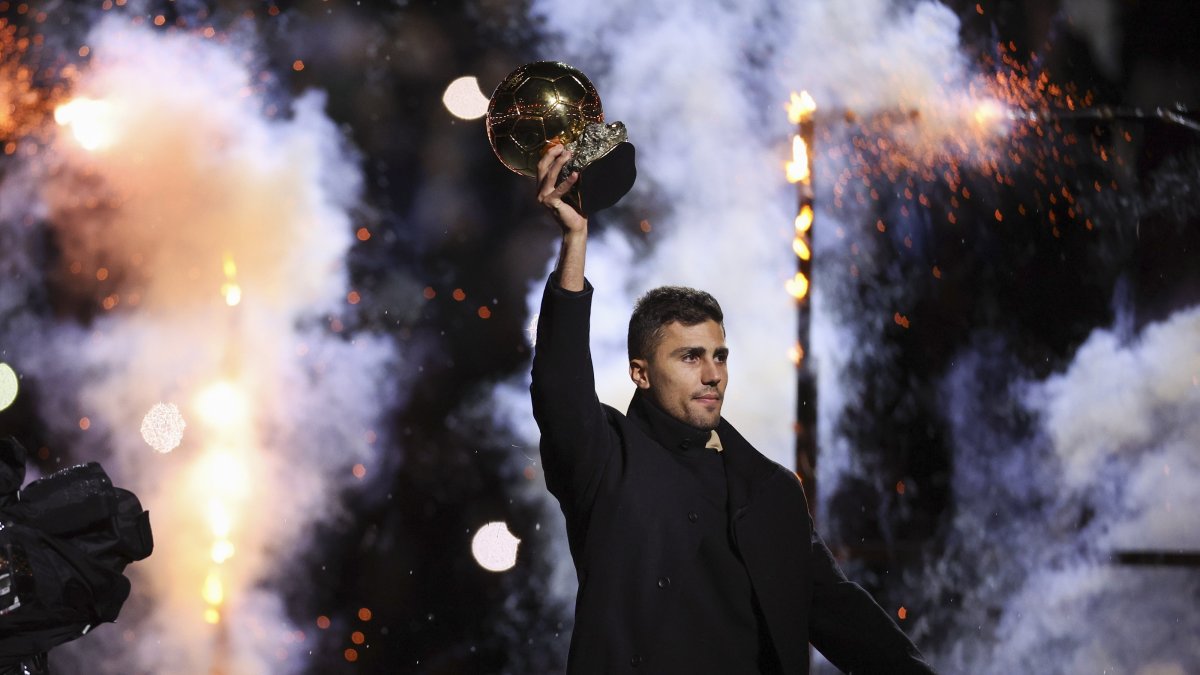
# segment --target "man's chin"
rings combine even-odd
[[[691,426],[708,431],[716,429],[719,426],[720,416],[719,408],[714,414],[707,411],[701,414],[692,414],[688,421]]]

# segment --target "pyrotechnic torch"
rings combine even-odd
[[[196,470],[207,495],[204,514],[209,536],[207,571],[200,591],[206,606],[204,616],[206,622],[216,627],[212,674],[223,675],[227,670],[229,636],[227,622],[223,621],[224,609],[231,584],[229,563],[237,551],[234,543],[239,517],[249,496],[249,474],[244,455],[254,438],[253,417],[250,401],[237,380],[238,354],[233,335],[237,333],[238,308],[242,299],[242,290],[237,278],[237,267],[232,255],[226,252],[222,262],[223,282],[220,287],[220,294],[229,311],[230,324],[224,378],[202,389],[197,399],[197,407],[207,427],[207,441]]]
[[[796,460],[798,474],[805,485],[810,507],[816,504],[815,464],[816,460],[816,418],[817,392],[815,375],[808,364],[807,353],[809,349],[811,310],[809,298],[812,275],[812,247],[811,240],[814,217],[813,203],[814,197],[812,163],[812,147],[815,136],[814,113],[816,108],[814,100],[807,92],[793,94],[788,109],[789,121],[799,127],[792,140],[792,159],[786,166],[788,181],[798,186],[798,212],[794,221],[793,250],[797,258],[798,271],[787,283],[787,291],[796,299],[798,311],[797,342],[790,355],[797,369]]]

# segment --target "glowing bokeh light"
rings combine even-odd
[[[115,117],[112,104],[106,101],[80,97],[56,107],[54,114],[55,120],[58,124],[69,128],[77,143],[86,150],[91,151],[102,150],[112,146],[117,138]]]
[[[169,453],[181,444],[186,423],[178,407],[172,403],[158,403],[153,406],[143,419],[140,429],[143,439],[151,448],[160,453]]]
[[[219,576],[216,572],[210,572],[206,578],[203,585],[202,594],[203,599],[209,604],[215,606],[219,606],[224,601],[224,592],[223,585]]]
[[[18,394],[19,388],[18,378],[14,370],[7,363],[0,363],[0,411],[7,409],[15,400]]]
[[[449,112],[456,117],[467,120],[478,119],[486,114],[489,103],[489,98],[482,93],[477,80],[475,76],[464,76],[454,80],[447,86],[442,99],[444,104]]]
[[[518,547],[521,541],[508,530],[506,523],[499,521],[488,523],[481,527],[472,540],[472,553],[477,563],[486,570],[494,572],[502,572],[511,569],[516,563]]]
[[[240,286],[234,283],[227,283],[222,285],[221,293],[224,297],[226,304],[231,307],[237,306],[241,302],[242,294]]]

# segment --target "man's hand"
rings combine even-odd
[[[584,269],[588,219],[563,200],[563,196],[576,184],[580,176],[576,171],[560,183],[556,182],[563,167],[572,155],[561,145],[554,145],[545,152],[538,165],[538,202],[552,212],[562,231],[563,238],[557,267],[559,287],[568,291],[584,291]]]
[[[551,211],[563,230],[564,235],[573,232],[586,232],[587,218],[563,201],[563,197],[575,184],[579,178],[578,172],[574,172],[560,183],[557,182],[563,167],[572,156],[563,145],[554,144],[544,154],[538,164],[538,202]]]

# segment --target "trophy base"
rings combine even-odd
[[[616,145],[605,155],[593,161],[581,170],[578,181],[571,191],[564,195],[564,200],[584,215],[590,215],[616,204],[632,187],[636,179],[635,148],[631,143],[621,142]]]

